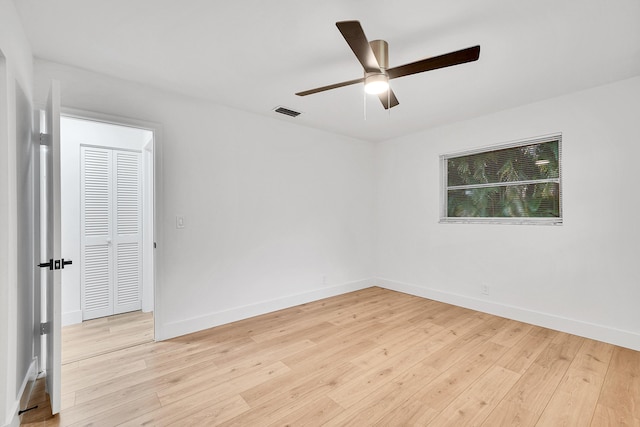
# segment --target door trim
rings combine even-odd
[[[151,131],[154,136],[154,182],[154,193],[153,240],[156,244],[153,260],[154,284],[154,340],[159,341],[163,339],[162,323],[162,307],[163,251],[163,238],[162,227],[164,214],[162,210],[163,202],[163,172],[162,168],[163,162],[163,147],[162,142],[163,130],[162,125],[158,123],[91,111],[62,107],[61,116],[121,126],[130,127]]]

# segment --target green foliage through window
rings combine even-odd
[[[442,211],[442,222],[457,222],[463,220],[496,218],[501,219],[512,218],[507,222],[529,222],[525,219],[533,218],[532,222],[542,222],[561,223],[561,161],[561,136],[521,143],[484,151],[478,151],[461,155],[442,156],[443,176],[446,182]]]

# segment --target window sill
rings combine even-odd
[[[444,224],[496,224],[519,225],[563,225],[563,218],[440,218],[439,223]]]

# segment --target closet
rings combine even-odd
[[[81,182],[80,186],[81,222],[81,282],[82,316],[84,320],[132,311],[141,309],[142,285],[142,223],[141,152],[133,151],[81,146]]]

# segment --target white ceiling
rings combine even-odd
[[[235,108],[370,141],[385,140],[432,127],[635,76],[640,75],[640,0],[441,0],[359,1],[241,0],[235,1],[189,0],[14,0],[35,56],[209,100]],[[361,66],[335,26],[335,21],[359,19],[369,40],[384,39],[389,43],[390,67],[480,44],[482,48],[479,61],[393,80],[391,84],[401,104],[387,113],[375,96],[368,97],[365,121],[362,85],[355,85],[305,97],[294,96],[295,92],[363,76]],[[273,108],[281,105],[304,113],[296,119],[274,113]]]

